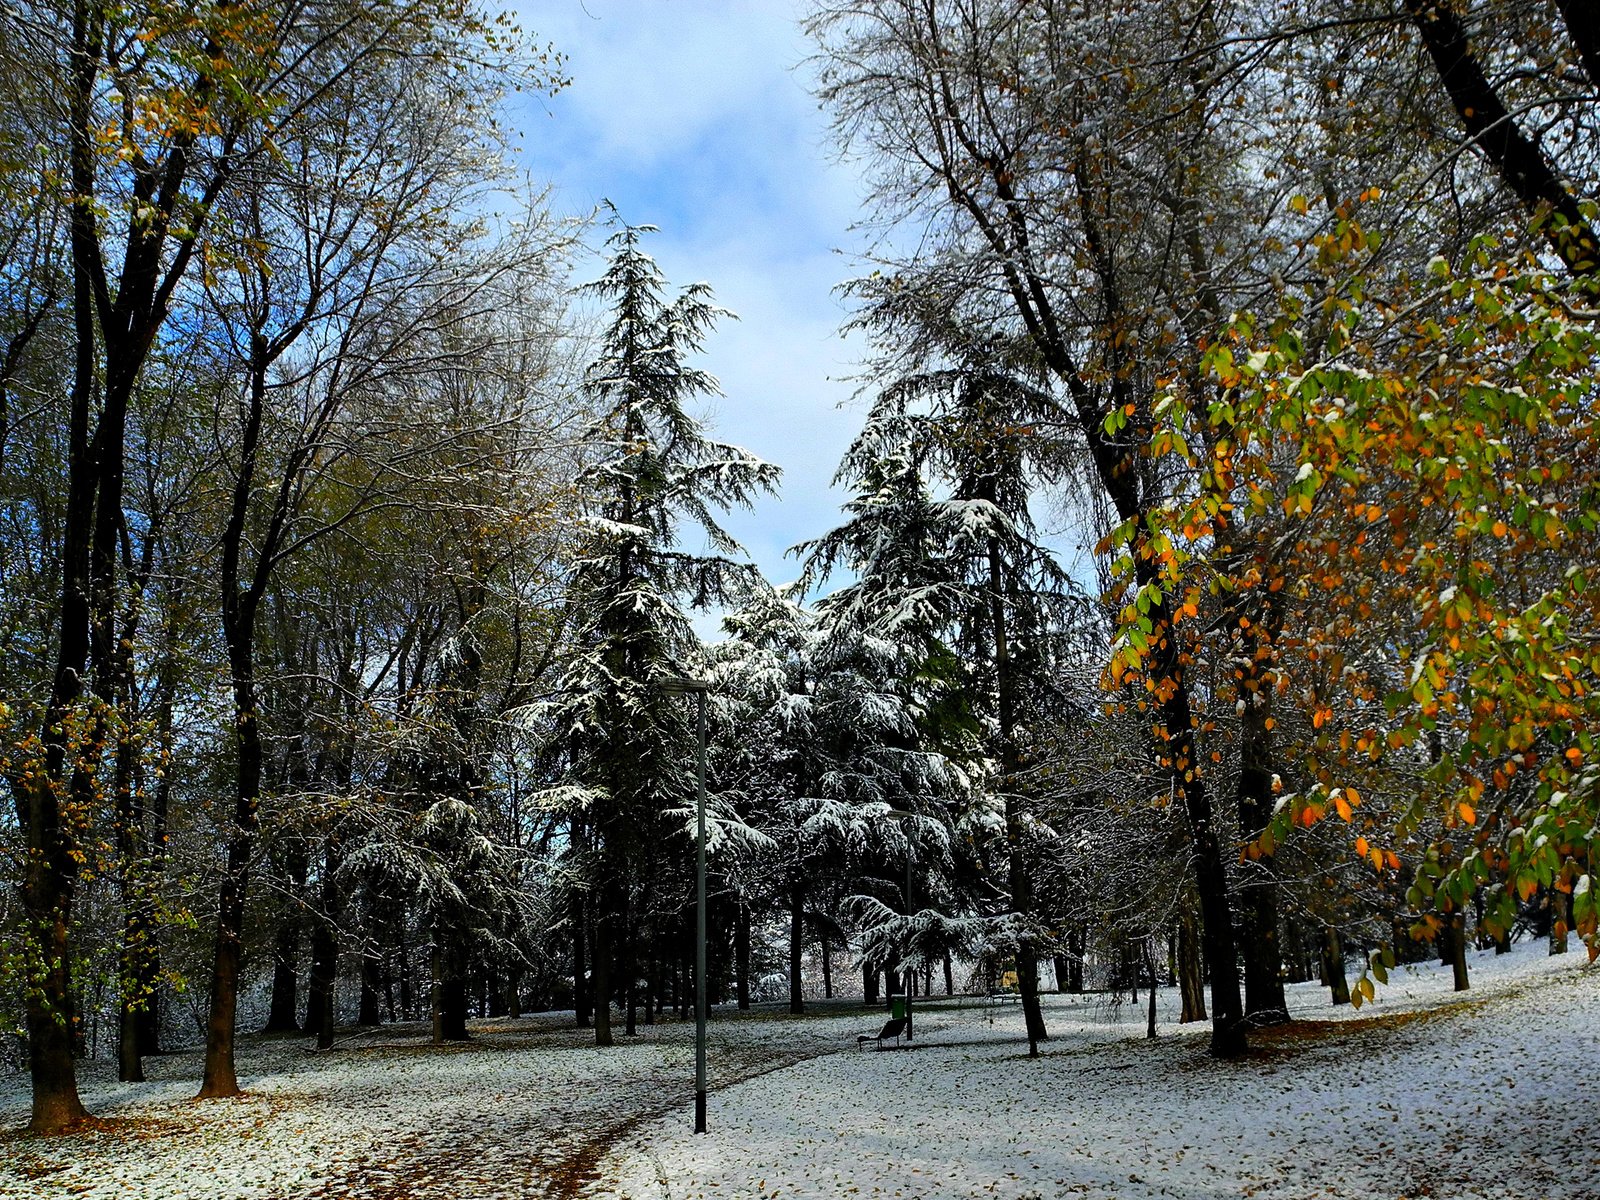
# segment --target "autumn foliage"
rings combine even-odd
[[[1415,937],[1431,936],[1481,889],[1482,921],[1492,933],[1509,929],[1519,905],[1541,895],[1600,954],[1592,876],[1597,832],[1596,703],[1600,428],[1593,368],[1597,340],[1594,286],[1484,237],[1458,263],[1435,258],[1422,277],[1383,278],[1371,264],[1379,240],[1359,224],[1359,201],[1337,209],[1316,248],[1319,272],[1312,288],[1283,294],[1270,316],[1239,314],[1205,353],[1202,379],[1174,382],[1154,401],[1151,452],[1183,467],[1170,501],[1144,521],[1121,525],[1106,542],[1129,579],[1136,556],[1159,563],[1159,580],[1125,597],[1109,681],[1158,693],[1169,682],[1151,675],[1149,647],[1167,636],[1182,639],[1185,655],[1229,663],[1239,713],[1265,688],[1294,715],[1274,819],[1243,854],[1257,858],[1331,817],[1348,824],[1350,852],[1403,889]],[[1250,664],[1237,660],[1240,632],[1254,626]]]

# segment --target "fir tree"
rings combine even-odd
[[[684,704],[656,688],[660,678],[699,672],[699,645],[684,607],[735,602],[754,582],[753,568],[734,559],[740,547],[718,522],[717,514],[774,488],[779,470],[737,447],[709,440],[688,407],[696,398],[720,394],[714,377],[688,363],[723,310],[713,304],[709,286],[697,283],[669,300],[666,281],[639,242],[653,227],[621,224],[609,240],[608,270],[584,291],[609,303],[612,315],[586,380],[598,415],[585,436],[594,461],[580,474],[579,487],[595,498],[572,572],[570,603],[575,649],[558,689],[553,728],[568,757],[570,784],[561,794],[585,835],[592,944],[596,1042],[610,1044],[609,1002],[614,964],[630,982],[636,917],[652,905],[651,888],[659,854],[668,843],[670,813],[689,808],[694,795],[692,730]],[[679,543],[686,526],[704,531],[711,553],[692,553]]]

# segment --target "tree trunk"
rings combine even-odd
[[[1329,982],[1332,1004],[1337,1005],[1350,1003],[1350,995],[1345,970],[1345,964],[1341,940],[1337,930],[1330,926],[1323,931],[1322,950],[1322,960],[1323,974]]]
[[[1264,854],[1245,866],[1245,884],[1240,904],[1245,985],[1245,1013],[1253,1027],[1288,1021],[1282,975],[1278,923],[1278,884],[1273,856]],[[1273,813],[1271,720],[1272,673],[1257,649],[1258,638],[1251,636],[1259,626],[1253,626],[1246,632],[1242,656],[1248,665],[1239,669],[1239,695],[1244,708],[1240,723],[1241,747],[1237,794],[1240,832],[1246,842],[1253,842],[1263,833]],[[1267,635],[1268,649],[1280,621],[1269,614]]]
[[[171,782],[171,771],[163,770],[156,784],[151,805],[151,826],[148,846],[149,864],[149,883],[140,925],[149,932],[146,951],[139,962],[141,992],[148,998],[138,1014],[139,1051],[142,1057],[160,1053],[160,1010],[161,944],[156,934],[155,898],[166,871]],[[161,761],[170,763],[174,750],[173,708],[176,683],[173,652],[169,648],[159,671],[156,734]],[[166,643],[170,648],[174,640],[170,635]]]
[[[1551,920],[1548,948],[1549,956],[1565,955],[1568,951],[1568,933],[1570,902],[1570,894],[1554,887],[1550,892]]]
[[[445,1042],[444,1012],[442,950],[435,940],[429,947],[430,1008],[431,1016],[431,1039],[434,1045],[441,1045]]]
[[[954,992],[953,983],[953,962],[950,954],[947,950],[943,957],[943,970],[945,989],[945,993],[947,997],[953,996]]]
[[[273,955],[273,974],[270,992],[269,1014],[262,1033],[299,1032],[297,984],[297,971],[299,955],[300,929],[299,913],[285,914],[278,927],[275,937]]]
[[[999,720],[999,755],[1002,769],[1000,785],[1005,788],[1004,809],[1012,906],[1026,925],[1032,911],[1032,884],[1024,839],[1019,752],[1017,744],[1015,682],[1012,676],[1007,604],[1014,591],[1010,574],[1005,570],[998,539],[990,538],[987,544],[990,630],[993,646],[996,696]],[[1033,940],[1025,935],[1016,946],[1016,967],[1031,1056],[1037,1054],[1038,1042],[1047,1038],[1038,991],[1037,948]]]
[[[507,1015],[513,1020],[520,1020],[522,1016],[522,1000],[520,983],[522,974],[522,968],[514,965],[509,971],[505,982],[504,1003]]]
[[[147,557],[138,582],[133,581],[133,563],[128,563],[131,596],[114,656],[117,698],[124,718],[118,723],[114,760],[114,787],[117,843],[120,866],[119,895],[123,917],[119,959],[118,1052],[119,1082],[143,1082],[138,1012],[152,999],[143,992],[140,966],[155,932],[144,919],[150,908],[145,896],[151,886],[145,861],[144,814],[138,777],[140,753],[131,728],[136,714],[132,656],[139,615],[139,597],[149,573]]]
[[[1147,1025],[1147,1038],[1153,1040],[1157,1035],[1156,1005],[1157,999],[1157,978],[1154,954],[1149,939],[1146,940],[1145,959],[1149,973],[1149,983]]]
[[[736,905],[735,930],[735,966],[737,1006],[740,1010],[748,1010],[750,1006],[750,918],[748,906],[741,896]]]
[[[592,949],[593,953],[592,981],[594,1044],[598,1047],[608,1047],[614,1044],[612,1031],[610,1006],[611,996],[610,965],[611,917],[603,903],[595,914]]]
[[[47,708],[40,733],[45,762],[24,787],[11,780],[26,847],[21,892],[25,937],[44,967],[23,991],[32,1093],[31,1132],[58,1133],[88,1115],[76,1088],[70,934],[75,883],[78,876],[77,839],[61,811],[62,785],[79,777],[69,740],[69,720],[78,708],[89,654],[91,550],[100,453],[90,436],[90,413],[97,382],[96,319],[91,273],[100,248],[87,198],[94,194],[95,148],[91,128],[98,50],[90,4],[77,0],[72,6],[72,71],[69,78],[70,156],[73,189],[87,202],[71,206],[69,225],[72,248],[74,372],[69,401],[66,507],[62,532],[62,581],[55,666]],[[120,459],[123,449],[121,438],[104,451]]]
[[[1404,0],[1406,8],[1441,81],[1469,136],[1530,215],[1559,213],[1564,225],[1547,222],[1543,233],[1574,276],[1594,275],[1598,261],[1596,238],[1574,196],[1563,185],[1538,139],[1525,133],[1490,82],[1452,5],[1438,0]],[[1593,22],[1568,24],[1576,45]],[[1599,59],[1584,58],[1586,68]],[[1583,7],[1574,2],[1568,6],[1575,11]]]
[[[586,908],[581,893],[575,892],[572,905],[574,987],[573,996],[577,1028],[588,1028],[592,1023],[593,1018],[591,985],[586,960],[587,925]]]
[[[298,1009],[298,971],[304,911],[303,897],[309,868],[304,847],[295,847],[288,851],[282,864],[282,870],[290,885],[292,900],[280,915],[273,946],[273,968],[268,1017],[262,1033],[300,1032]]]
[[[325,844],[319,891],[319,911],[315,914],[312,931],[311,965],[306,1016],[303,1031],[316,1037],[319,1049],[329,1048],[332,1044],[336,1015],[335,992],[339,951],[336,924],[340,901],[337,879],[338,851],[331,837]]]
[[[1196,916],[1190,904],[1182,904],[1179,909],[1177,971],[1181,1002],[1180,1023],[1206,1020],[1204,973]]]
[[[637,974],[633,963],[629,961],[624,990],[625,1034],[629,1038],[637,1036]]]
[[[804,889],[802,883],[797,879],[791,882],[790,891],[791,921],[789,953],[789,1013],[800,1014],[804,1012],[802,984],[802,957],[804,945],[803,926],[803,911]]]
[[[831,972],[831,947],[827,934],[823,933],[820,939],[820,948],[825,999],[831,999],[833,995]]]
[[[384,974],[381,956],[375,943],[369,937],[364,940],[361,953],[360,994],[357,1023],[360,1027],[378,1026],[382,1022],[379,1001],[382,974]]]
[[[880,976],[879,969],[870,963],[863,963],[863,998],[865,1007],[876,1007],[880,1001]]]
[[[1451,916],[1450,924],[1452,952],[1451,956],[1454,990],[1459,993],[1470,988],[1466,955],[1465,913],[1457,909]]]
[[[32,915],[30,935],[46,965],[35,985],[25,989],[32,1096],[31,1132],[57,1133],[88,1116],[78,1094],[75,1073],[75,1012],[70,964],[69,927],[74,869],[57,860],[71,845],[59,818],[54,790],[49,778],[36,778],[29,789],[29,849],[23,889],[25,911]]]
[[[469,1041],[466,1023],[468,1013],[469,993],[465,954],[460,947],[446,944],[440,952],[441,977],[439,982],[440,1006],[439,1020],[440,1039],[446,1041]],[[438,938],[442,935],[437,931],[434,937]]]
[[[395,974],[392,956],[386,953],[383,959],[383,976],[382,987],[386,1012],[390,1024],[397,1023],[398,1019],[396,1006],[395,983]]]
[[[403,913],[397,924],[397,951],[399,962],[399,978],[400,1008],[406,1020],[413,1020],[416,1015],[413,990],[412,959],[406,941],[406,917]]]
[[[257,455],[265,405],[267,360],[265,341],[257,330],[252,336],[248,409],[238,451],[239,461],[227,526],[223,534],[220,573],[222,624],[232,678],[235,761],[234,811],[228,837],[227,868],[219,887],[218,915],[203,1078],[199,1098],[224,1097],[239,1095],[234,1059],[237,998],[246,900],[250,866],[257,831],[263,760],[255,677],[255,646],[257,617],[270,572],[270,562],[283,531],[277,522],[257,549],[257,566],[246,587],[241,568],[252,496],[256,486]]]

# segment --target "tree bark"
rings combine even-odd
[[[803,916],[804,886],[799,880],[795,878],[790,885],[790,909],[789,980],[789,1013],[800,1014],[804,1012],[802,981],[802,958],[804,945]]]
[[[299,1030],[298,1013],[298,969],[300,934],[298,912],[285,914],[276,931],[273,952],[273,974],[270,991],[269,1014],[262,1033],[281,1033]]]
[[[1246,631],[1242,656],[1246,664],[1239,669],[1239,696],[1245,707],[1240,722],[1241,745],[1237,797],[1241,835],[1250,843],[1262,835],[1273,813],[1271,713],[1274,683],[1269,654],[1280,624],[1270,608],[1264,644],[1253,632],[1261,626],[1252,626]],[[1245,985],[1245,1013],[1252,1027],[1288,1021],[1279,939],[1278,884],[1273,855],[1263,854],[1252,863],[1245,863],[1245,885],[1240,902]]]
[[[1600,89],[1600,9],[1590,0],[1556,0],[1556,4],[1592,89]]]
[[[445,1002],[443,994],[443,983],[442,950],[435,939],[429,946],[429,962],[431,1039],[433,1044],[442,1045],[446,1039],[444,1021]]]
[[[379,1000],[382,974],[382,958],[375,943],[368,938],[363,943],[360,962],[360,989],[357,1024],[365,1028],[381,1024],[381,1017]]]
[[[596,1047],[608,1047],[614,1045],[610,1011],[611,991],[610,968],[611,917],[603,904],[595,915],[594,922],[592,984],[594,1034]]]
[[[1331,991],[1331,1002],[1335,1005],[1350,1004],[1350,996],[1341,939],[1337,930],[1330,926],[1324,929],[1322,941],[1322,962],[1323,972]]]
[[[1549,955],[1553,956],[1566,954],[1568,950],[1568,933],[1570,902],[1569,894],[1557,888],[1552,888],[1550,895],[1551,911],[1551,921],[1548,948]]]
[[[463,949],[446,941],[447,931],[435,930],[438,959],[436,1041],[466,1041],[470,1038],[466,1026],[469,1001],[467,970]]]
[[[1405,7],[1421,37],[1425,49],[1467,133],[1530,215],[1559,214],[1563,224],[1549,223],[1544,232],[1549,243],[1574,275],[1587,276],[1597,273],[1597,241],[1574,196],[1563,185],[1539,141],[1522,130],[1490,82],[1452,5],[1445,0],[1405,0]],[[1575,43],[1596,24],[1593,18],[1567,23]],[[1569,1],[1563,8],[1590,9],[1592,5]],[[1590,69],[1590,56],[1584,55],[1585,70]]]
[[[989,619],[993,647],[1002,785],[1005,789],[1004,808],[1008,855],[1008,877],[1013,908],[1025,924],[1031,917],[1033,907],[1032,884],[1023,825],[1023,798],[1018,790],[1020,783],[1020,755],[1017,739],[1016,698],[1011,664],[1007,604],[1013,593],[1011,578],[1004,568],[998,539],[990,538],[987,547],[989,575]],[[1025,934],[1017,943],[1016,964],[1030,1055],[1037,1055],[1039,1042],[1047,1038],[1038,989],[1037,944]]]
[[[306,1016],[303,1032],[316,1036],[318,1048],[325,1049],[332,1045],[336,1013],[336,986],[339,949],[337,935],[337,924],[340,901],[337,873],[339,852],[331,837],[325,845],[319,892],[319,910],[314,916],[311,946],[311,965]]]
[[[1465,913],[1458,909],[1451,914],[1450,921],[1451,963],[1453,975],[1454,990],[1458,992],[1468,990],[1470,986],[1466,956]]]
[[[748,1010],[750,1006],[750,916],[746,902],[740,897],[736,906],[735,929],[735,967],[737,1006],[739,1010]]]
[[[173,711],[176,688],[176,669],[170,624],[162,664],[158,672],[158,697],[156,707],[156,738],[163,769],[156,783],[151,803],[151,820],[148,845],[148,886],[140,916],[141,928],[147,931],[146,951],[139,960],[140,988],[147,999],[137,1016],[139,1054],[148,1056],[160,1053],[161,996],[158,988],[161,970],[161,943],[156,934],[155,898],[166,871],[168,852],[168,820],[171,790],[171,763],[175,747]]]
[[[1087,932],[1081,925],[1071,927],[1068,931],[1068,945],[1069,953],[1067,991],[1072,994],[1082,994],[1085,988],[1084,975],[1085,965],[1084,961],[1087,950]]]
[[[1147,1038],[1153,1040],[1157,1035],[1156,1003],[1157,999],[1157,975],[1154,954],[1150,939],[1146,939],[1145,960],[1149,973],[1149,983],[1147,1025]]]
[[[1204,973],[1196,915],[1188,903],[1180,906],[1178,932],[1177,969],[1181,1003],[1180,1024],[1206,1019]]]
[[[586,945],[588,937],[588,906],[585,901],[585,893],[580,886],[573,889],[568,916],[572,927],[574,980],[573,997],[577,1028],[587,1028],[592,1024],[591,990],[586,959]],[[581,858],[585,845],[584,827],[581,822],[573,820],[571,832],[575,853]]]

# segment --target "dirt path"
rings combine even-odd
[[[680,1100],[645,1108],[586,1137],[551,1173],[551,1186],[547,1194],[555,1200],[568,1200],[604,1194],[593,1190],[605,1182],[600,1165],[618,1143],[647,1123],[667,1116],[678,1108],[687,1114],[691,1110]],[[806,1051],[788,1051],[761,1056],[748,1054],[728,1056],[724,1061],[726,1069],[718,1075],[719,1086],[728,1087],[837,1052],[829,1049],[818,1048]]]
[[[618,1142],[641,1127],[680,1111],[691,1120],[692,1092],[683,1062],[669,1059],[641,1073],[632,1065],[625,1096],[603,1082],[574,1077],[539,1090],[502,1077],[503,1088],[458,1097],[458,1104],[429,1112],[426,1127],[407,1130],[366,1152],[340,1162],[338,1171],[291,1200],[489,1200],[542,1197],[558,1200],[604,1195],[601,1163]],[[722,1088],[838,1051],[837,1044],[821,1041],[801,1047],[713,1046],[709,1065],[715,1085]],[[507,1053],[506,1067],[515,1069],[517,1051],[535,1048],[513,1038],[487,1039],[465,1053]],[[583,1038],[570,1032],[558,1039],[538,1038],[543,1054],[580,1051]],[[594,1065],[589,1055],[573,1054],[576,1060]]]

